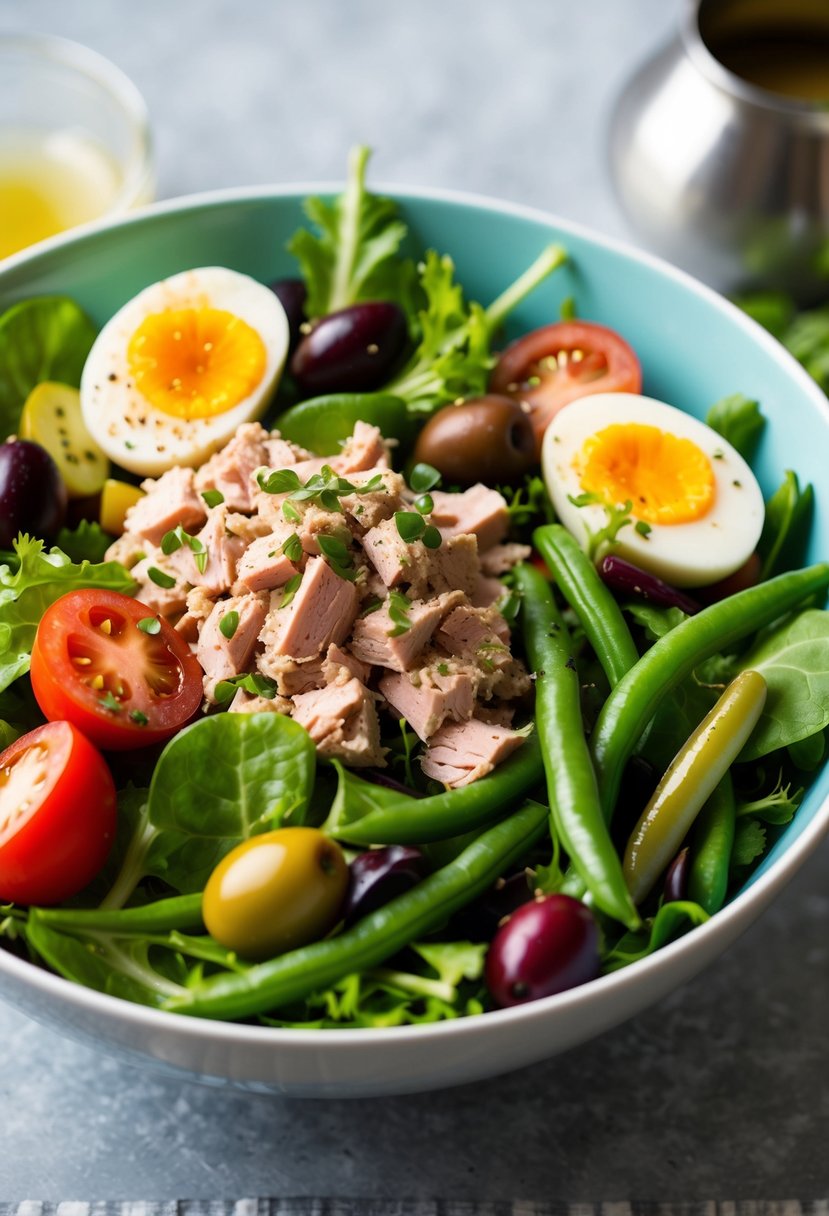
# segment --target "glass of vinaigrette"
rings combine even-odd
[[[146,106],[136,87],[121,71],[98,53],[71,41],[51,36],[0,34],[0,260],[36,242],[102,216],[118,213],[153,200],[154,176],[150,129]]]

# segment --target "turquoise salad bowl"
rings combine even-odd
[[[255,1089],[318,1097],[401,1093],[459,1084],[533,1063],[608,1030],[661,998],[712,962],[753,923],[816,847],[829,825],[829,765],[815,777],[797,814],[741,891],[712,920],[642,961],[570,991],[515,1008],[437,1024],[379,1029],[304,1031],[205,1021],[159,1012],[76,986],[0,948],[0,998],[46,1024],[143,1063]],[[544,213],[491,200],[439,191],[389,189],[400,205],[416,247],[450,253],[467,295],[487,305],[552,239],[565,245],[570,260],[523,302],[509,322],[514,335],[558,318],[563,300],[572,296],[579,316],[618,329],[641,357],[645,393],[701,417],[717,398],[738,392],[757,399],[768,421],[754,469],[767,496],[789,468],[815,486],[817,502],[808,561],[829,557],[829,406],[817,386],[781,346],[721,296],[659,260]],[[265,281],[297,273],[284,242],[304,220],[301,201],[309,194],[339,191],[339,186],[303,185],[233,190],[176,200],[54,239],[0,264],[0,310],[33,294],[62,293],[72,296],[100,325],[143,286],[188,268],[221,264]]]

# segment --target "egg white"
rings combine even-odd
[[[562,409],[547,428],[542,447],[542,465],[546,484],[559,519],[586,549],[590,535],[607,525],[606,510],[596,503],[577,508],[570,500],[585,493],[574,464],[586,441],[594,434],[612,425],[639,424],[656,427],[674,436],[692,441],[709,457],[715,480],[714,503],[704,515],[687,523],[651,524],[647,536],[640,535],[631,524],[620,529],[612,552],[678,587],[700,586],[719,581],[735,571],[754,553],[764,521],[764,504],[760,487],[745,460],[725,439],[699,420],[665,403],[636,394],[604,393],[581,398]]]
[[[102,329],[91,350],[83,370],[80,389],[83,418],[88,431],[113,462],[137,474],[156,477],[175,465],[198,466],[232,437],[240,424],[261,418],[278,382],[288,354],[289,328],[285,310],[273,292],[249,276],[221,267],[205,267],[189,270],[150,285],[121,308]],[[260,336],[266,351],[265,371],[253,391],[243,400],[219,415],[184,420],[156,408],[132,383],[127,354],[130,339],[147,316],[169,310],[207,307],[224,310],[240,318]]]

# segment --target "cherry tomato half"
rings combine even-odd
[[[595,323],[583,321],[568,321],[551,324],[533,331],[509,345],[502,354],[490,377],[490,392],[511,396],[528,404],[539,451],[544,432],[550,421],[563,406],[580,397],[600,392],[641,392],[642,382],[640,364],[634,351],[615,331]]]
[[[113,780],[103,757],[75,727],[64,720],[46,723],[18,739],[0,754],[0,900],[29,904],[55,904],[80,892],[102,868],[116,833],[116,794]]]
[[[111,591],[81,590],[66,594],[48,608],[38,627],[31,662],[31,682],[37,701],[48,720],[69,720],[100,748],[119,750],[138,748],[167,739],[189,721],[199,707],[203,693],[201,667],[187,645],[167,621],[154,615],[148,607],[129,597]]]

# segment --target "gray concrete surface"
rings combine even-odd
[[[45,1030],[0,1004],[0,1200],[334,1195],[397,1198],[581,1200],[815,1197],[829,1193],[829,993],[827,861],[825,845],[760,923],[708,973],[622,1028],[537,1068],[454,1091],[370,1102],[301,1102],[209,1089],[133,1067]],[[616,235],[625,233],[605,176],[603,138],[614,94],[630,68],[673,28],[681,0],[413,0],[270,0],[0,0],[0,29],[41,30],[77,38],[111,57],[136,80],[151,108],[157,140],[160,197],[233,184],[339,177],[349,145],[359,140],[375,147],[374,173],[384,181],[457,187],[539,205]]]

